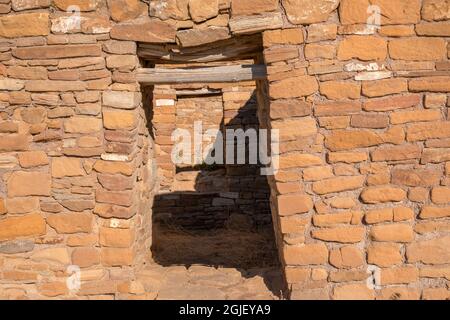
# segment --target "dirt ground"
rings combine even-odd
[[[156,299],[181,299],[185,300],[196,299],[243,300],[249,299],[262,300],[283,299],[283,282],[271,226],[256,229],[242,221],[232,221],[226,228],[214,230],[200,231],[188,231],[169,226],[157,226],[154,231],[152,252],[154,263],[146,267],[139,275],[139,280],[146,286],[146,291],[154,293]]]

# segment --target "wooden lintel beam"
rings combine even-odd
[[[218,89],[213,89],[204,88],[195,90],[194,89],[190,90],[187,89],[183,90],[176,90],[176,95],[179,96],[197,96],[214,95],[221,94],[222,92],[222,90]]]
[[[244,36],[195,47],[184,48],[172,45],[160,45],[143,43],[139,43],[138,54],[141,58],[155,62],[185,63],[203,63],[221,61],[231,61],[247,59],[254,59],[262,50],[261,40],[259,36]]]
[[[257,80],[263,80],[267,78],[267,71],[265,65],[234,65],[230,66],[213,67],[205,68],[175,69],[153,68],[155,69],[145,68],[138,69],[137,78],[138,82],[145,84],[167,84],[190,83],[214,83],[235,82]]]

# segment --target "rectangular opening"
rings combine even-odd
[[[265,96],[263,83],[266,76],[265,66],[257,64],[261,50],[259,37],[245,37],[241,48],[238,40],[215,45],[211,48],[170,49],[175,53],[174,60],[170,60],[167,47],[161,48],[152,45],[153,59],[149,59],[150,55],[149,47],[144,45],[139,49],[145,62],[138,76],[146,96],[144,107],[148,110],[150,127],[155,143],[155,156],[158,169],[159,193],[154,197],[152,216],[152,257],[154,265],[149,268],[166,268],[169,272],[177,268],[185,272],[190,280],[184,284],[166,284],[163,290],[170,286],[190,286],[199,284],[192,271],[210,273],[233,284],[222,288],[218,283],[216,287],[227,299],[241,299],[240,292],[245,292],[250,299],[264,298],[276,299],[282,296],[283,284],[270,208],[270,187],[266,176],[261,174],[262,165],[258,159],[250,161],[255,150],[259,156],[260,129],[266,129],[266,109],[261,97]],[[218,47],[229,56],[219,56],[215,53]],[[243,163],[238,161],[240,152],[246,157]],[[253,282],[258,284],[253,291],[248,289]],[[177,154],[183,161],[173,159]],[[233,131],[237,136],[229,136]]]

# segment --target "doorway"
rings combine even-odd
[[[232,75],[232,82],[227,79],[229,70],[251,68],[260,59],[261,43],[259,37],[244,37],[205,48],[199,47],[185,51],[177,48],[176,55],[169,59],[167,54],[149,58],[149,52],[160,52],[169,48],[142,47],[145,67],[163,71],[162,75],[169,74],[168,80],[161,79],[161,71],[150,71],[154,83],[142,82],[145,99],[144,105],[148,115],[149,128],[155,142],[155,155],[158,168],[159,191],[154,197],[152,212],[152,265],[147,267],[147,273],[157,270],[166,275],[159,288],[158,298],[174,295],[181,299],[196,298],[191,295],[199,288],[199,295],[208,290],[222,299],[277,299],[283,296],[284,286],[272,221],[270,206],[270,187],[266,176],[261,174],[263,163],[250,161],[253,144],[251,132],[259,133],[260,129],[267,128],[265,104],[260,98],[265,96],[262,75]],[[200,69],[223,70],[228,74],[211,80],[207,73],[205,82],[196,82],[204,76]],[[229,140],[228,132],[244,132],[244,140],[236,136]],[[179,79],[172,76],[172,71],[183,69]],[[176,131],[184,133],[183,139],[173,139]],[[174,153],[190,161],[174,161]],[[219,57],[213,52],[236,52]],[[239,161],[239,150],[243,150],[245,161]],[[196,78],[189,80],[190,71],[196,73]],[[228,154],[233,154],[231,163]]]

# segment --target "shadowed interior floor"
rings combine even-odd
[[[214,230],[198,231],[188,231],[169,226],[158,226],[158,235],[152,249],[155,264],[148,267],[139,274],[139,279],[146,287],[146,291],[154,293],[156,299],[228,299],[233,300],[258,299],[269,300],[282,298],[283,283],[271,227],[254,228],[243,220],[235,217],[223,228]]]

